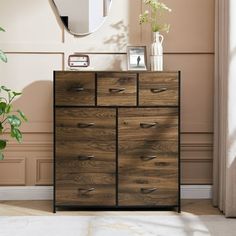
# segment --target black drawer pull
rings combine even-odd
[[[90,160],[95,158],[95,156],[91,155],[79,155],[78,158],[78,160],[85,161],[86,160]]]
[[[145,161],[149,161],[154,159],[158,157],[154,155],[149,155],[147,156],[143,156],[139,157],[141,158],[141,160]]]
[[[155,126],[159,123],[156,122],[152,122],[154,123],[140,123],[140,127],[143,128],[150,128]]]
[[[159,93],[167,91],[167,88],[152,88],[149,90],[153,93]]]
[[[142,188],[140,189],[141,193],[145,194],[149,194],[157,190],[157,188]]]
[[[81,86],[77,87],[73,87],[69,88],[69,91],[76,92],[81,92],[85,90],[84,87],[79,87]]]
[[[79,188],[78,190],[81,195],[85,195],[95,190],[95,188],[91,188],[87,189]]]
[[[118,93],[126,91],[125,90],[125,88],[110,88],[109,91],[111,93]]]
[[[77,126],[79,128],[85,128],[92,127],[96,124],[94,123],[78,123]]]

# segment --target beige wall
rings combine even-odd
[[[108,20],[96,33],[82,38],[76,38],[64,31],[62,26],[57,20],[51,7],[50,1],[46,0],[35,1],[29,0],[12,0],[0,0],[0,7],[1,11],[0,18],[0,25],[8,31],[0,36],[0,47],[7,52],[9,61],[7,64],[0,63],[0,83],[18,90],[23,90],[24,94],[16,103],[28,115],[30,122],[23,127],[24,135],[24,142],[20,145],[10,141],[6,154],[6,159],[0,163],[0,185],[47,185],[51,183],[52,177],[52,71],[65,69],[68,55],[75,52],[90,53],[92,67],[99,70],[108,69],[126,69],[126,45],[150,45],[151,36],[148,27],[140,27],[137,22],[138,16],[143,8],[141,0],[114,0]],[[171,24],[171,32],[165,36],[165,70],[182,70],[182,105],[181,109],[182,125],[181,155],[182,163],[182,184],[212,184],[212,113],[214,46],[214,0],[165,0],[174,12],[167,19]]]

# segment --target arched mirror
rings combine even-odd
[[[104,22],[108,15],[111,6],[112,0],[52,0],[56,8],[56,10],[60,17],[63,23],[68,30],[70,32],[75,35],[86,35],[91,33],[99,29]]]

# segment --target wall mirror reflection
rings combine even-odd
[[[75,35],[86,35],[91,33],[99,29],[104,22],[108,15],[111,6],[112,0],[53,0],[56,10],[60,17],[63,23],[68,30],[70,32]]]

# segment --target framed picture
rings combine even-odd
[[[127,60],[128,66],[127,64],[128,70],[147,70],[147,61],[146,50],[146,46],[128,46],[127,49]]]

